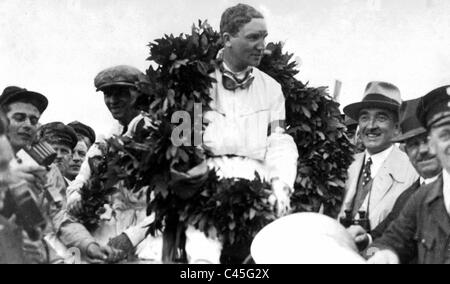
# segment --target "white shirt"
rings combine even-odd
[[[280,85],[272,78],[257,68],[253,68],[254,81],[248,88],[231,91],[223,88],[222,75],[218,68],[211,76],[217,80],[210,91],[211,101],[210,105],[212,110],[205,113],[204,118],[208,125],[205,130],[203,138],[203,145],[216,157],[213,163],[223,170],[228,167],[231,171],[222,175],[248,178],[238,173],[250,172],[253,177],[256,169],[265,179],[279,178],[288,185],[293,187],[296,178],[298,153],[296,145],[291,136],[284,133],[284,129],[280,127],[272,130],[272,134],[268,137],[268,128],[270,123],[285,120],[285,99]],[[255,167],[247,165],[241,167],[242,162],[235,159],[220,160],[230,155],[241,157],[258,162],[267,174],[259,172],[257,164]]]
[[[444,168],[443,173],[443,193],[445,206],[448,213],[450,214],[450,174]]]
[[[371,171],[371,176],[372,178],[376,177],[377,173],[391,153],[394,148],[394,144],[392,146],[385,150],[379,153],[372,155],[369,154],[367,150],[366,149],[365,156],[365,162],[366,164],[369,158],[373,159],[372,160]]]

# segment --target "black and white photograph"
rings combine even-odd
[[[274,279],[281,264],[450,264],[450,1],[442,0],[23,0],[0,0],[0,264],[175,264],[171,274],[175,280]],[[197,264],[219,264],[225,266],[190,266]]]

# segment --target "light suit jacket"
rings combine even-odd
[[[372,229],[378,226],[387,216],[391,211],[397,198],[415,182],[416,182],[419,176],[410,161],[407,155],[395,146],[383,164],[374,178],[371,193],[366,198],[360,210],[366,211],[369,204],[369,217]],[[345,216],[344,211],[352,209],[353,200],[356,194],[359,176],[364,163],[365,152],[355,155],[355,160],[350,167],[348,171],[348,179],[346,183],[346,192],[340,215]]]

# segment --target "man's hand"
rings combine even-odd
[[[277,216],[280,217],[286,215],[290,210],[290,194],[291,190],[289,186],[280,180],[278,179],[273,179],[272,182],[272,188],[273,194],[269,198],[269,202],[274,206],[275,206]]]
[[[87,254],[88,262],[93,264],[108,263],[116,263],[126,258],[126,254],[122,251],[108,246],[102,246],[96,243],[93,243],[88,246],[86,254]]]
[[[347,229],[347,232],[349,232],[355,242],[360,250],[364,250],[369,244],[370,242],[370,238],[367,232],[362,227],[357,225],[353,225]]]
[[[367,263],[370,264],[399,264],[400,262],[398,257],[393,251],[389,250],[379,250],[369,259]]]
[[[48,260],[48,255],[46,247],[44,245],[43,240],[33,241],[31,240],[25,232],[23,232],[23,252],[28,264],[45,264]]]
[[[67,199],[67,209],[69,213],[75,216],[78,216],[82,214],[83,212],[82,200],[81,195],[77,192],[73,192]]]
[[[9,185],[16,184],[22,181],[25,181],[31,184],[36,184],[45,185],[45,177],[46,171],[45,167],[39,166],[28,166],[19,164],[13,168],[6,171],[1,174],[1,180],[3,184]]]

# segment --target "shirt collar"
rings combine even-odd
[[[371,171],[372,177],[372,178],[375,177],[378,171],[381,167],[385,161],[394,149],[394,145],[392,145],[392,146],[385,150],[379,153],[372,155],[369,154],[367,150],[366,149],[365,156],[365,164],[370,157],[372,161]]]
[[[431,178],[425,179],[422,177],[420,177],[420,183],[421,185],[425,183],[427,185],[432,183],[436,181],[439,177],[439,175],[436,176]]]
[[[245,70],[238,72],[236,72],[232,71],[228,64],[224,61],[223,62],[223,66],[225,70],[233,74],[236,78],[241,79],[245,78],[247,74],[252,68],[253,67],[248,66]]]

